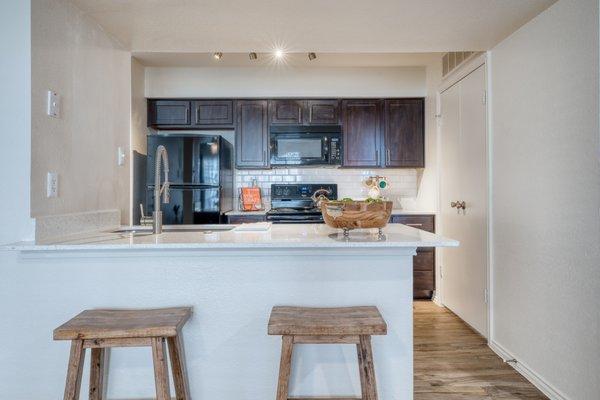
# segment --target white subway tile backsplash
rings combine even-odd
[[[369,189],[364,186],[363,182],[366,177],[376,175],[385,176],[389,183],[388,189],[384,190],[384,195],[394,202],[396,206],[400,207],[401,203],[417,196],[418,189],[417,170],[413,169],[354,169],[320,168],[292,168],[288,169],[254,170],[236,170],[235,182],[236,186],[235,193],[239,193],[239,188],[251,186],[255,179],[262,192],[264,204],[268,206],[270,202],[270,188],[272,183],[336,183],[338,187],[338,197],[367,198]]]

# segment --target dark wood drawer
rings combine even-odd
[[[266,221],[266,215],[232,215],[228,216],[228,223],[231,224],[235,224],[250,223]]]
[[[413,257],[413,269],[416,271],[426,271],[433,272],[435,269],[435,253],[433,248],[421,248],[417,250],[417,255]]]
[[[391,222],[394,223],[399,223],[419,229],[421,229],[435,234],[435,215],[392,215]]]

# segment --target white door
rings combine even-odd
[[[441,160],[440,205],[442,234],[460,241],[460,248],[442,249],[442,303],[487,338],[487,310],[486,299],[487,277],[487,139],[485,93],[486,83],[485,66],[481,66],[441,94]],[[463,201],[466,208],[459,208]]]

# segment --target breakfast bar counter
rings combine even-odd
[[[146,249],[150,250],[169,249],[207,250],[224,249],[309,249],[388,248],[445,247],[457,246],[458,242],[441,236],[400,224],[389,224],[383,230],[383,236],[379,237],[377,229],[353,230],[348,238],[344,237],[341,230],[332,228],[324,224],[271,224],[245,224],[246,230],[240,230],[240,226],[230,225],[195,225],[166,227],[162,234],[154,235],[148,227],[120,228],[64,237],[42,243],[22,242],[7,246],[8,249],[24,252],[73,251],[100,250],[137,250]],[[251,225],[257,225],[256,230],[252,230]],[[269,227],[261,231],[260,226]]]
[[[378,237],[377,230],[352,231],[347,239],[339,232],[324,225],[295,225],[274,225],[264,232],[238,232],[234,230],[172,231],[154,235],[149,232],[106,231],[66,238],[47,244],[19,243],[1,249],[3,278],[0,282],[0,313],[6,317],[18,312],[28,318],[9,318],[16,326],[0,330],[0,339],[11,345],[4,348],[3,357],[15,373],[5,378],[19,395],[29,398],[59,398],[62,394],[68,355],[68,343],[52,341],[52,329],[85,309],[110,308],[155,308],[191,306],[194,313],[183,329],[191,397],[199,399],[275,399],[281,338],[267,335],[268,314],[273,306],[329,307],[377,306],[387,324],[387,336],[373,336],[373,351],[379,395],[381,400],[411,399],[413,390],[412,283],[412,262],[417,246],[458,246],[456,241],[399,224],[391,224],[383,229],[384,237]],[[290,396],[361,396],[355,345],[303,344],[294,350]],[[147,347],[114,350],[110,357],[109,398],[154,398],[154,380]],[[84,375],[83,388],[88,386]]]

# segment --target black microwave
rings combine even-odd
[[[270,166],[334,166],[341,165],[342,145],[342,133],[341,126],[337,125],[313,126],[298,126],[294,125],[278,126],[270,126]]]

